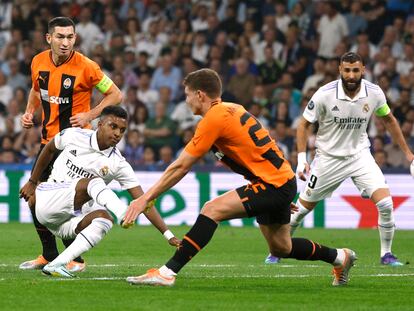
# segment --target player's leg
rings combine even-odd
[[[354,251],[344,248],[337,249],[328,247],[304,238],[291,238],[290,233],[290,229],[288,224],[260,224],[261,231],[266,240],[273,255],[284,258],[293,258],[299,260],[308,260],[313,261],[318,260],[326,262],[333,265],[334,278],[333,283],[334,286],[343,285],[347,284],[349,280],[349,271],[356,259],[356,255]]]
[[[104,207],[112,213],[116,218],[116,222],[118,223],[124,218],[126,211],[128,207],[124,202],[120,200],[116,194],[107,186],[102,178],[94,178],[86,181],[82,185],[81,194],[85,197],[82,199],[92,199],[99,205]],[[86,184],[86,189],[84,188]]]
[[[388,188],[381,188],[383,189],[378,189],[372,194],[371,199],[375,204],[378,210],[378,227],[380,239],[381,248],[380,252],[381,260],[380,259],[381,264],[393,266],[399,266],[403,265],[392,252],[392,244],[394,236],[395,228],[394,214],[393,205],[393,201]]]
[[[299,210],[291,215],[290,226],[291,224],[291,234],[292,236],[302,223],[304,219],[316,206],[318,202],[330,196],[349,175],[349,173],[346,169],[346,162],[323,154],[318,153],[311,165],[311,172],[306,181],[304,188],[300,193],[299,198],[296,203],[299,209]],[[269,254],[264,263],[277,263],[281,260],[276,256]]]
[[[246,217],[247,213],[236,190],[232,190],[206,203],[203,207],[199,216],[189,232],[186,233],[182,240],[182,245],[177,249],[175,253],[165,265],[158,269],[149,269],[146,274],[140,276],[127,278],[127,282],[134,284],[159,285],[168,286],[175,284],[175,277],[178,272],[196,255],[209,243],[220,221],[236,218]]]
[[[291,233],[292,237],[296,230],[302,223],[304,219],[314,208],[317,204],[319,202],[312,202],[306,201],[302,199],[299,197],[296,203],[298,207],[298,211],[294,213],[291,215],[290,226],[290,235]],[[275,264],[280,262],[280,257],[276,256],[271,253],[269,253],[265,260],[266,265],[267,264]]]
[[[31,207],[29,204],[30,211],[32,216],[32,220],[42,245],[42,255],[40,255],[35,259],[23,262],[19,266],[19,268],[24,270],[41,269],[45,266],[44,265],[56,258],[59,254],[57,247],[56,242],[55,236],[44,226],[39,222],[36,216],[34,205]],[[69,263],[69,270],[73,272],[82,272],[85,268],[85,264],[82,258],[78,257],[79,258],[75,258],[73,262]],[[43,182],[47,180],[51,172],[54,162],[59,154],[59,153],[54,156],[52,161],[42,174],[40,181]],[[65,247],[69,246],[73,240],[62,240]],[[36,162],[39,155],[45,145],[41,145],[38,155],[35,161]]]
[[[26,261],[20,264],[19,267],[20,269],[25,270],[41,269],[50,261],[51,261],[58,256],[58,252],[55,238],[53,234],[44,226],[37,220],[34,207],[29,207],[32,215],[32,219],[37,233],[42,245],[42,254],[35,259]]]
[[[42,254],[35,259],[23,262],[19,266],[20,269],[27,270],[38,269],[42,269],[45,264],[57,257],[59,253],[57,247],[55,238],[53,234],[44,226],[39,222],[36,216],[34,205],[33,206],[29,206],[35,228],[42,245]],[[51,164],[42,174],[40,180],[41,182],[46,181],[51,171]],[[35,161],[35,164],[40,153],[45,146],[42,144],[39,151]],[[53,164],[55,157],[52,162]]]
[[[376,206],[378,210],[378,227],[381,247],[380,252],[380,262],[383,264],[393,266],[401,266],[402,264],[393,254],[391,249],[395,230],[394,212],[393,207],[393,202],[385,177],[373,158],[370,152],[367,150],[360,159],[357,160],[354,166],[358,167],[358,175],[351,177],[354,183],[360,191],[362,193],[366,194]]]
[[[346,169],[346,161],[318,153],[315,157],[311,164],[310,173],[307,179],[304,187],[300,193],[299,198],[296,204],[299,206],[299,211],[293,214],[292,214],[290,223],[291,227],[291,236],[301,224],[304,218],[314,209],[318,202],[330,196],[349,175],[349,173]]]
[[[48,275],[71,277],[73,276],[63,268],[72,260],[93,247],[98,244],[107,233],[112,228],[113,220],[107,210],[102,209],[93,211],[85,216],[81,219],[73,218],[62,225],[56,231],[57,235],[63,238],[69,238],[76,237],[71,245],[67,248],[55,259],[43,268],[43,272]],[[117,197],[107,196],[103,195],[99,198],[102,193],[109,191],[113,193],[104,183],[102,179],[97,178],[95,179],[82,179],[77,182],[73,199],[73,206],[74,210],[81,210],[82,206],[93,197],[105,206],[112,205],[116,205],[118,209],[122,210],[127,208],[125,204]],[[98,186],[100,190],[95,193],[91,188]],[[111,199],[111,203],[106,201]]]
[[[46,265],[42,270],[43,273],[47,275],[63,277],[72,277],[74,276],[64,267],[75,258],[86,252],[98,244],[109,231],[112,228],[113,220],[110,214],[105,210],[96,210],[84,216],[80,221],[76,217],[61,226],[56,233],[57,235],[62,234],[62,237],[72,237],[76,233],[76,237],[69,247],[68,247],[57,257],[51,262]]]

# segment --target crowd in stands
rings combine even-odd
[[[206,66],[220,73],[223,83],[223,100],[236,102],[243,105],[267,127],[294,167],[297,160],[295,130],[298,119],[313,93],[322,85],[338,78],[339,56],[348,51],[358,52],[364,60],[366,68],[366,79],[381,86],[410,146],[414,151],[414,2],[399,0],[320,1],[312,0],[223,0],[219,1],[187,0],[158,1],[154,0],[41,0],[37,1],[16,0],[0,2],[0,163],[32,163],[40,145],[40,116],[37,116],[37,126],[29,130],[22,130],[19,119],[25,108],[31,84],[30,67],[32,56],[48,48],[45,38],[48,20],[56,16],[69,16],[75,21],[77,36],[76,49],[96,61],[124,93],[123,105],[129,113],[129,130],[119,147],[132,165],[141,169],[152,170],[164,169],[191,138],[198,120],[186,106],[181,81],[190,72]],[[375,159],[382,168],[394,167],[405,168],[409,166],[404,155],[390,138],[380,120],[374,119],[370,121],[369,134]],[[199,164],[215,164],[213,157],[206,157]],[[314,150],[313,138],[309,139],[308,150]],[[94,96],[94,104],[100,100],[98,91]]]

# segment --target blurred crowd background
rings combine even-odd
[[[295,167],[297,158],[295,132],[297,121],[310,98],[320,86],[338,78],[339,57],[349,50],[362,55],[366,68],[365,78],[381,86],[412,150],[414,145],[414,1],[398,0],[323,1],[301,0],[233,0],[211,1],[177,0],[162,1],[140,0],[84,0],[2,1],[0,8],[0,163],[33,163],[40,144],[40,113],[36,118],[37,127],[23,131],[19,120],[26,106],[28,93],[31,87],[30,66],[33,56],[49,47],[45,40],[48,20],[56,16],[69,16],[75,21],[78,38],[75,48],[98,63],[124,93],[123,104],[129,113],[129,129],[119,147],[127,159],[135,168],[145,170],[162,170],[173,160],[191,138],[198,120],[186,106],[181,81],[190,72],[206,66],[220,73],[223,83],[223,100],[242,104],[267,127],[281,149]],[[410,167],[404,155],[391,139],[380,121],[373,117],[369,126],[372,153],[382,169]],[[198,165],[217,165],[212,157],[206,156]],[[307,143],[310,156],[314,150],[314,134]],[[100,102],[100,93],[93,94],[93,104]]]

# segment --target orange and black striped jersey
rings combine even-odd
[[[277,187],[281,186],[294,177],[294,173],[288,161],[284,158],[282,153],[277,146],[274,140],[270,137],[268,132],[255,117],[248,112],[240,105],[232,103],[220,102],[214,104],[208,111],[198,125],[194,136],[185,148],[186,152],[196,157],[200,157],[211,149],[219,159],[227,165],[235,172],[241,174],[250,181],[261,180]]]
[[[31,67],[32,83],[32,88],[40,94],[41,103],[43,108],[42,119],[42,143],[45,144],[58,133],[62,130],[71,126],[69,119],[72,116],[82,112],[88,112],[91,107],[91,95],[94,86],[102,93],[106,93],[113,83],[102,71],[98,64],[78,52],[74,51],[66,61],[60,65],[56,66],[51,57],[51,51],[47,50],[40,53],[33,58]]]

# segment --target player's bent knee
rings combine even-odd
[[[220,207],[221,206],[216,203],[213,203],[213,201],[209,201],[205,203],[200,213],[201,214],[210,218],[217,222],[224,220],[224,214],[221,212]]]
[[[104,218],[112,222],[113,223],[114,223],[114,219],[113,218],[108,211],[104,210],[98,210],[93,212],[93,213],[96,212],[94,219],[95,218]]]
[[[379,224],[382,225],[392,225],[394,224],[393,203],[391,196],[388,196],[377,202],[376,204],[379,214]]]
[[[376,203],[377,208],[380,213],[384,212],[388,213],[392,212],[393,208],[393,202],[391,196],[387,196]]]
[[[86,215],[77,226],[75,230],[76,235],[77,234],[87,227],[96,219],[104,219],[112,224],[114,223],[114,220],[112,216],[105,210],[96,210]]]

